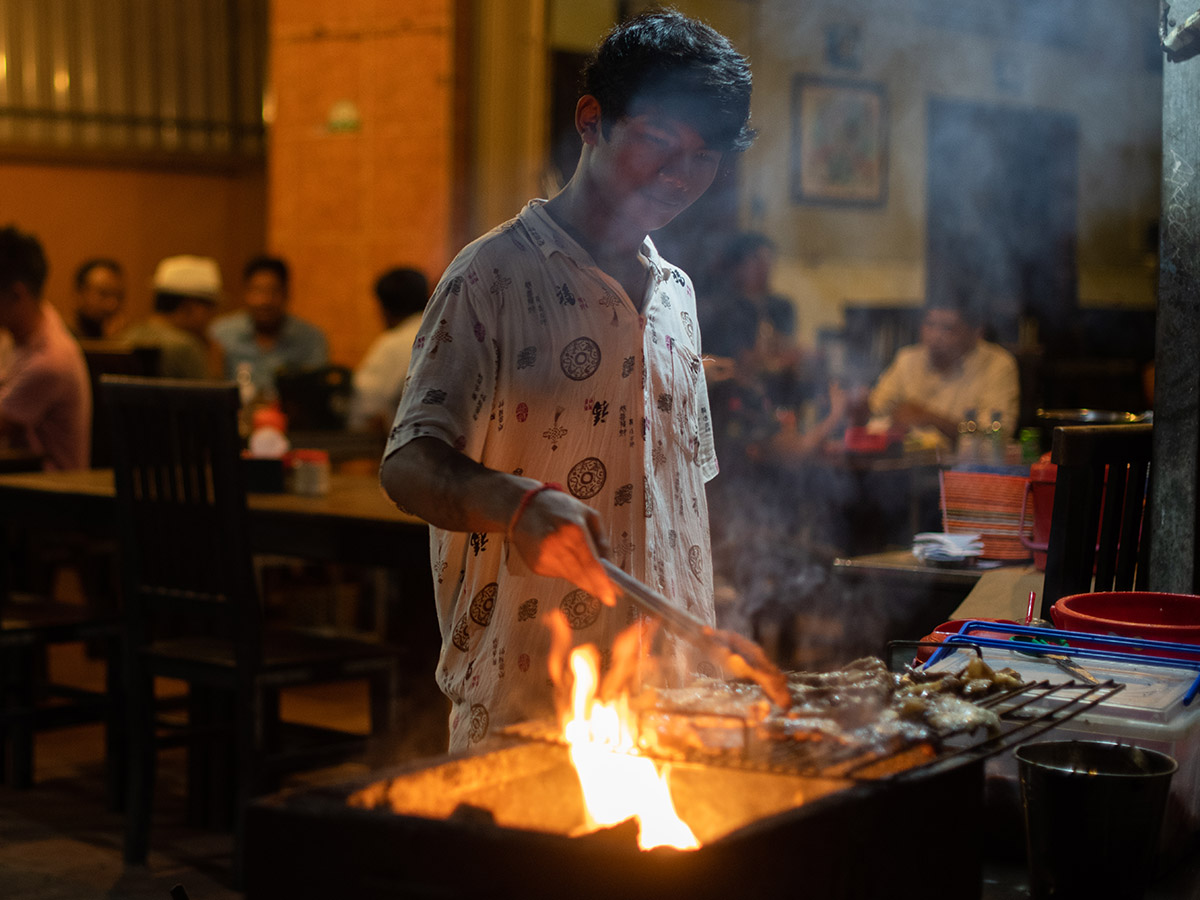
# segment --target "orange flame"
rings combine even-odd
[[[570,651],[569,666],[573,679],[569,712],[563,715],[563,733],[570,749],[570,756],[579,776],[590,826],[605,828],[635,817],[639,825],[639,847],[644,851],[661,845],[694,850],[700,845],[690,828],[677,816],[668,787],[669,766],[659,773],[650,759],[637,755],[636,739],[628,706],[628,692],[622,692],[613,702],[602,702],[597,696],[599,681],[599,661],[596,649],[589,645]]]

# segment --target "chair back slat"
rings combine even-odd
[[[236,385],[163,379],[104,377],[101,382],[110,413],[119,528],[132,610],[147,641],[168,628],[171,634],[227,638],[235,643],[239,664],[252,665],[260,646],[261,617],[248,541],[245,485],[237,426],[239,399]]]
[[[1102,511],[1096,550],[1094,584],[1095,590],[1111,590],[1117,569],[1117,560],[1121,534],[1128,470],[1127,465],[1113,463],[1104,467],[1101,507]]]
[[[1144,525],[1150,467],[1148,463],[1136,462],[1129,465],[1123,503],[1119,511],[1120,523],[1120,536],[1116,556],[1116,565],[1111,589],[1121,591],[1134,590],[1139,564],[1139,545]]]
[[[1147,514],[1148,488],[1151,476],[1152,424],[1055,427],[1051,460],[1058,466],[1042,600],[1042,617],[1049,619],[1050,608],[1061,596],[1092,591],[1141,589],[1147,581],[1146,563],[1151,535],[1151,517]]]

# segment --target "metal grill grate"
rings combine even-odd
[[[645,715],[676,717],[687,721],[694,733],[720,735],[724,744],[691,750],[644,754],[665,761],[713,765],[791,775],[836,777],[867,781],[908,775],[989,757],[1011,749],[1114,697],[1125,685],[1111,681],[1089,684],[1072,681],[1056,684],[1040,680],[975,702],[995,712],[1000,722],[996,730],[979,728],[967,733],[925,733],[919,738],[898,734],[882,738],[866,750],[831,740],[774,739],[760,734],[753,725],[736,716],[660,709],[644,715],[638,726],[644,735],[653,725]],[[503,733],[518,739],[562,743],[561,734],[555,724],[537,720],[504,728]]]

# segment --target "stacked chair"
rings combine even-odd
[[[219,818],[222,808],[234,818],[234,882],[240,881],[245,810],[254,797],[274,789],[286,773],[325,766],[361,755],[367,736],[284,722],[280,717],[280,692],[294,686],[367,679],[370,683],[371,733],[387,732],[397,718],[399,651],[372,638],[314,632],[272,625],[266,619],[254,577],[238,425],[239,395],[235,384],[106,376],[101,386],[110,419],[127,623],[126,653],[128,728],[126,861],[144,862],[149,847],[157,755],[160,748],[181,744],[187,748],[189,813],[193,819]],[[175,678],[188,686],[184,716],[156,696],[154,678]]]
[[[1078,593],[1147,590],[1152,517],[1148,514],[1151,489],[1153,424],[1061,426],[1053,431],[1051,459],[1057,466],[1056,483],[1042,599],[1042,617],[1049,620],[1051,606],[1062,597]]]

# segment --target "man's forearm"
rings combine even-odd
[[[525,491],[539,484],[535,480],[486,468],[438,439],[426,437],[414,439],[387,458],[381,469],[381,481],[388,494],[397,505],[437,527],[451,531],[476,532],[504,532]]]
[[[435,438],[417,438],[384,460],[380,478],[390,497],[403,508],[441,529],[462,532],[504,532],[525,564],[539,575],[565,579],[611,605],[615,590],[598,559],[611,553],[598,513],[568,493],[557,491],[531,492],[541,481],[488,469]]]

